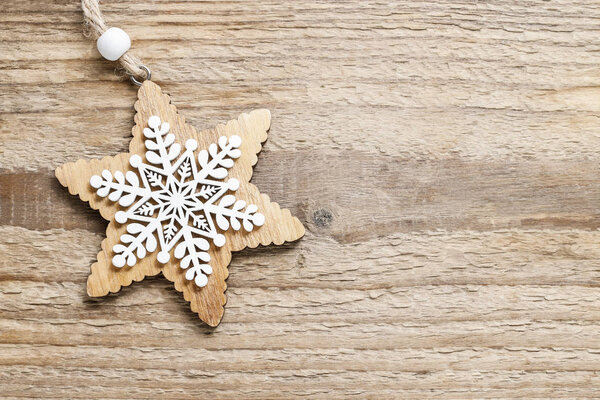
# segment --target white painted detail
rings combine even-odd
[[[264,224],[265,218],[254,204],[248,205],[227,192],[235,192],[240,186],[239,180],[232,178],[224,181],[236,158],[240,157],[241,138],[235,135],[228,138],[223,135],[207,149],[194,154],[199,144],[192,138],[186,141],[183,153],[180,144],[175,143],[175,135],[169,132],[171,126],[156,116],[151,116],[144,131],[147,164],[137,155],[131,155],[129,163],[137,172],[129,171],[124,174],[120,171],[112,172],[106,170],[90,179],[90,185],[95,188],[97,194],[121,205],[127,211],[118,211],[115,215],[116,222],[126,225],[126,233],[121,236],[120,243],[113,247],[114,256],[112,262],[115,267],[134,266],[138,260],[158,249],[157,260],[164,264],[170,260],[170,251],[174,248],[173,256],[179,260],[180,267],[186,270],[186,279],[195,281],[196,286],[204,287],[212,270],[209,264],[210,258],[208,251],[211,243],[218,247],[225,245],[227,238],[216,229],[224,231],[231,228],[238,231],[242,226],[247,231]]]
[[[97,48],[101,55],[106,59],[111,61],[115,61],[128,51],[131,45],[130,37],[126,32],[119,28],[111,27],[100,36],[97,41]]]

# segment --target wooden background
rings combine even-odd
[[[99,249],[106,223],[54,180],[53,169],[67,161],[111,155],[126,150],[131,130],[136,87],[115,77],[114,64],[101,60],[92,41],[82,37],[82,17],[77,0],[1,0],[0,5],[0,397],[150,399],[337,398],[600,398],[600,3],[596,1],[335,1],[103,1],[108,22],[131,33],[134,51],[153,69],[153,75],[187,119],[200,130],[261,106],[272,110],[272,129],[252,182],[302,219],[308,234],[296,244],[237,252],[230,268],[228,303],[222,324],[215,330],[203,325],[166,280],[159,277],[126,288],[118,295],[93,300],[86,297],[86,276]]]

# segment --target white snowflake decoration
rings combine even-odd
[[[185,142],[185,151],[181,155],[181,146],[175,142],[175,134],[169,133],[170,125],[166,122],[162,122],[158,116],[151,116],[144,131],[147,164],[137,155],[131,155],[129,163],[138,173],[117,171],[113,174],[108,170],[102,171],[101,176],[95,175],[89,180],[98,195],[129,208],[125,211],[119,211],[114,215],[117,223],[126,224],[127,232],[120,237],[121,242],[113,247],[115,255],[112,260],[114,267],[134,266],[138,260],[161,247],[156,259],[163,264],[169,261],[171,248],[175,247],[174,256],[180,260],[180,267],[186,270],[186,279],[195,281],[196,286],[203,287],[208,283],[207,275],[212,273],[208,251],[210,246],[208,239],[219,248],[225,244],[225,236],[217,231],[215,224],[222,230],[233,229],[238,230],[243,226],[246,231],[251,231],[254,226],[263,226],[265,218],[254,204],[246,206],[246,202],[230,194],[224,195],[228,191],[236,191],[239,187],[239,180],[232,178],[223,182],[234,162],[241,154],[239,147],[242,139],[238,136],[220,137],[217,144],[211,144],[207,150],[198,151],[197,162],[194,152],[199,145],[191,138]]]

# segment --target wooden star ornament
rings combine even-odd
[[[109,222],[102,245],[87,281],[88,295],[95,297],[117,292],[124,286],[161,272],[181,293],[201,319],[211,326],[218,326],[224,312],[226,281],[232,252],[260,245],[278,244],[299,239],[304,233],[304,226],[286,209],[282,209],[249,181],[270,125],[269,110],[255,110],[225,124],[199,133],[180,116],[167,95],[153,82],[145,81],[139,89],[133,133],[128,152],[97,160],[81,160],[61,166],[54,171],[60,183],[100,212]]]

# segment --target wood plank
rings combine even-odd
[[[530,318],[536,320],[567,320],[596,321],[600,320],[600,309],[595,303],[598,298],[598,285],[551,288],[542,285],[490,286],[481,288],[470,285],[431,285],[385,289],[344,289],[342,284],[337,289],[304,287],[280,289],[232,285],[228,293],[227,321],[238,323],[262,322],[267,323],[271,319],[282,322],[361,323],[369,318],[382,323],[409,323],[418,318],[422,323],[437,323],[455,321],[472,321],[476,315],[479,321],[489,321]],[[140,284],[105,303],[101,301],[90,301],[81,290],[81,282],[69,282],[46,284],[36,282],[12,283],[0,282],[1,304],[0,313],[5,319],[65,318],[65,309],[69,310],[69,318],[75,321],[81,319],[103,319],[109,314],[122,325],[134,315],[136,321],[151,323],[156,320],[155,314],[163,314],[162,322],[189,322],[185,302],[177,300],[177,294],[161,295],[172,290],[170,285],[161,278],[148,283]],[[510,299],[511,309],[506,308],[506,299]],[[567,298],[564,294],[567,287],[571,295]]]
[[[348,349],[297,349],[291,348],[266,352],[261,350],[239,349],[226,349],[220,350],[198,349],[194,352],[178,348],[154,347],[119,347],[85,346],[79,347],[67,346],[2,344],[1,348],[5,356],[1,365],[24,366],[23,358],[27,359],[27,365],[43,367],[116,368],[131,368],[133,359],[138,369],[170,369],[174,357],[189,368],[209,370],[215,368],[224,371],[269,371],[303,369],[309,366],[313,369],[347,371],[390,371],[421,373],[425,371],[442,372],[451,368],[457,371],[468,371],[479,368],[489,371],[496,369],[504,371],[526,371],[541,372],[547,370],[573,371],[588,370],[596,363],[599,356],[597,351],[582,349],[536,349],[517,347],[497,349],[475,349],[467,347],[444,347],[425,349],[364,350]]]
[[[231,274],[228,280],[230,287],[291,288],[353,289],[374,290],[427,285],[473,285],[477,287],[487,285],[511,286],[534,285],[563,286],[567,295],[574,285],[594,287],[599,283],[597,271],[600,267],[600,250],[597,245],[600,233],[596,231],[558,230],[510,230],[491,232],[432,232],[389,235],[353,243],[340,243],[311,232],[301,241],[272,250],[268,248],[248,249],[232,260]],[[84,284],[89,268],[96,256],[102,235],[79,230],[68,231],[62,230],[30,231],[23,228],[3,227],[0,232],[0,250],[4,256],[0,260],[1,280],[22,285],[24,281],[64,284],[68,282]],[[44,274],[39,273],[39,265],[44,265]],[[386,241],[386,247],[381,246],[382,239]],[[131,290],[143,291],[135,286]]]
[[[406,161],[399,158],[375,156],[368,153],[351,151],[333,154],[282,150],[265,153],[257,167],[253,183],[267,192],[284,207],[288,207],[306,223],[313,223],[339,241],[351,242],[390,232],[405,232],[431,230],[442,227],[448,230],[485,230],[521,227],[530,228],[565,227],[595,229],[599,227],[600,183],[596,180],[595,162],[588,161],[554,164],[535,162],[476,162],[464,163],[459,159],[430,162]],[[86,205],[76,204],[48,173],[0,174],[0,215],[6,223],[32,229],[81,228],[99,232],[103,230]],[[289,175],[290,165],[297,175]],[[327,174],[320,174],[319,170],[329,170]]]

